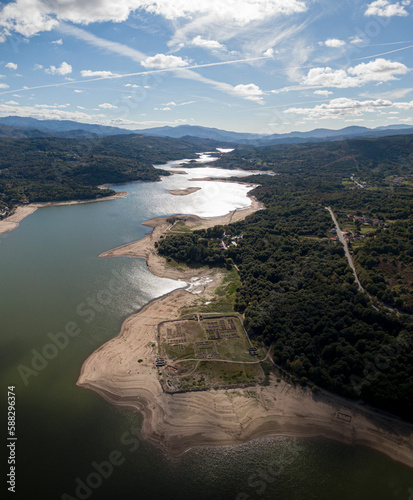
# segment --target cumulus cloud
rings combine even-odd
[[[50,74],[65,75],[72,73],[72,66],[66,62],[62,62],[60,66],[59,67],[53,66],[53,65],[46,69],[45,71]]]
[[[191,40],[190,45],[207,49],[212,50],[220,50],[225,51],[226,47],[222,44],[219,42],[215,40],[211,40],[203,38],[199,35],[197,36]]]
[[[301,84],[308,86],[333,87],[341,88],[356,87],[361,83],[356,79],[349,76],[345,70],[334,70],[329,67],[319,67],[317,68],[312,68],[303,79]]]
[[[0,89],[5,89],[9,88],[9,85],[8,84],[0,83]]]
[[[348,72],[363,80],[363,82],[374,81],[379,81],[384,82],[397,79],[395,75],[401,75],[406,74],[409,70],[405,65],[399,62],[394,62],[381,58],[375,60],[368,63],[362,63],[354,67],[349,68]]]
[[[177,56],[161,54],[157,54],[154,56],[148,57],[141,62],[142,66],[146,68],[153,69],[168,69],[173,68],[184,67],[188,65],[188,62]]]
[[[335,38],[330,38],[332,39],[327,39],[324,43],[325,46],[333,48],[336,48],[344,46],[346,43],[345,41]]]
[[[83,90],[75,89],[74,92],[77,93],[83,93]]]
[[[409,102],[403,102],[395,103],[395,107],[399,109],[408,110],[412,110],[413,108],[413,100]]]
[[[117,109],[118,107],[118,106],[110,104],[111,103],[101,103],[103,104],[99,104],[98,107],[104,109]]]
[[[91,78],[95,77],[100,78],[104,78],[115,77],[119,75],[110,71],[103,70],[103,71],[83,70],[81,70],[81,76],[85,78]]]
[[[267,50],[263,52],[263,55],[269,57],[273,57],[274,53],[274,49],[272,48],[271,48],[267,49]]]
[[[62,38],[58,39],[54,41],[51,42],[52,44],[61,45],[63,44],[63,40],[61,39]]]
[[[392,17],[395,16],[408,16],[409,14],[405,8],[411,4],[410,0],[405,0],[401,2],[393,2],[393,3],[388,0],[376,0],[367,6],[367,10],[365,11],[365,15],[368,16]]]
[[[234,87],[233,91],[236,95],[245,99],[255,101],[259,103],[263,103],[262,99],[263,91],[256,85],[252,83],[248,84],[240,84]]]
[[[11,105],[14,106],[19,105],[19,103],[13,100],[8,101],[6,103],[7,105]]]
[[[328,103],[317,105],[312,108],[290,108],[285,111],[285,113],[290,113],[304,115],[306,120],[325,119],[336,119],[349,116],[360,116],[366,112],[371,112],[378,108],[387,108],[394,104],[390,101],[381,99],[361,101],[348,98],[338,98],[332,100]]]
[[[170,20],[185,19],[192,19],[196,17],[209,16],[219,20],[233,21],[240,25],[245,25],[255,21],[261,21],[279,15],[288,15],[307,11],[306,3],[302,0],[221,0],[181,0],[173,2],[169,0],[116,0],[96,0],[86,3],[82,0],[34,0],[29,2],[25,0],[16,0],[4,6],[0,13],[0,24],[8,35],[12,30],[25,36],[31,36],[42,31],[49,31],[55,28],[60,21],[69,21],[76,24],[85,24],[110,21],[121,22],[127,20],[131,12],[141,9],[151,13],[160,15]]]
[[[302,80],[302,84],[308,86],[332,87],[343,88],[348,88],[361,86],[369,82],[385,82],[397,79],[396,75],[405,75],[409,70],[405,65],[399,62],[394,62],[381,58],[366,63],[362,63],[354,67],[351,67],[346,70],[334,70],[329,67],[324,67],[312,68]]]
[[[353,44],[359,44],[366,43],[366,40],[365,40],[359,36],[354,36],[350,38],[350,43]]]
[[[18,106],[7,104],[0,104],[0,114],[4,116],[20,116],[31,117],[44,120],[46,119],[69,120],[85,123],[102,123],[106,118],[104,114],[89,115],[85,113],[68,111],[57,107],[46,105],[38,105],[37,107],[31,106]]]
[[[10,62],[6,64],[5,67],[13,70],[17,70],[18,66],[16,63]]]

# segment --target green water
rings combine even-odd
[[[281,499],[409,499],[413,481],[412,470],[368,449],[350,447],[327,440],[268,438],[237,446],[194,449],[179,459],[171,459],[139,437],[141,418],[138,413],[113,407],[98,396],[75,385],[83,361],[104,342],[117,335],[123,320],[149,301],[185,284],[155,277],[149,273],[144,260],[123,258],[109,259],[97,258],[101,252],[143,237],[150,230],[139,223],[149,218],[174,213],[196,213],[202,216],[215,216],[249,204],[246,186],[218,182],[188,181],[192,178],[229,175],[206,166],[192,171],[187,175],[175,175],[156,183],[132,184],[115,188],[130,193],[126,198],[107,202],[41,209],[23,221],[16,230],[0,236],[0,346],[2,406],[5,409],[7,386],[15,385],[17,417],[16,492],[9,498],[26,499],[59,499],[63,498],[122,499]],[[64,345],[53,347],[51,338],[66,330],[78,332]],[[177,197],[168,194],[168,189],[181,189],[189,186],[200,186],[201,190],[189,196]],[[105,473],[96,474],[100,463]],[[2,487],[7,492],[5,472]],[[6,423],[3,417],[4,432],[6,436]],[[111,458],[114,465],[106,465]]]

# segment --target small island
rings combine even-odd
[[[184,196],[189,195],[201,189],[200,187],[192,187],[188,188],[179,190],[169,190],[168,192],[173,195],[178,196]]]

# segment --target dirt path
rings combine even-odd
[[[349,265],[353,271],[354,277],[360,292],[367,293],[361,284],[357,274],[353,260],[349,251],[347,243],[341,230],[338,223],[333,211],[330,207],[325,207],[329,212],[335,225],[337,235],[341,243],[343,244],[345,252]]]

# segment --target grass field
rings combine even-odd
[[[250,345],[243,327],[241,318],[237,314],[228,315],[206,314],[196,314],[192,318],[163,322],[158,326],[159,338],[159,356],[166,358],[166,366],[161,373],[161,381],[165,389],[170,392],[186,390],[197,390],[209,388],[228,387],[235,385],[253,385],[264,382],[265,377],[259,361],[265,359],[266,353],[262,348],[257,350],[257,356],[251,355],[249,351]]]

